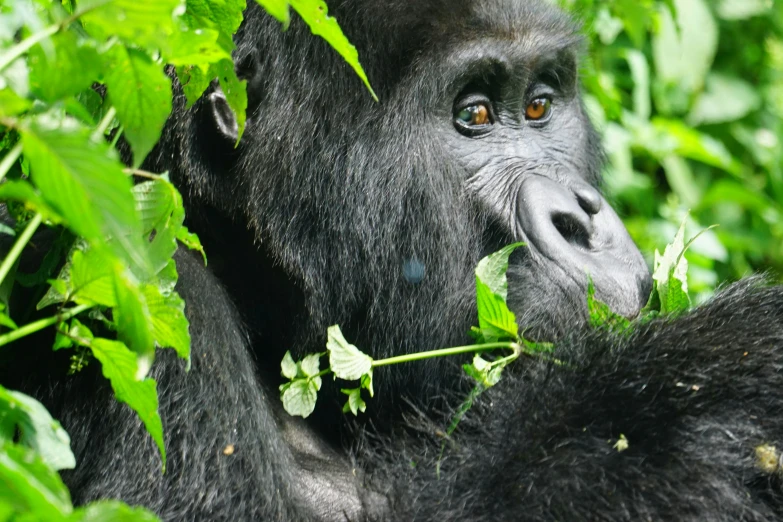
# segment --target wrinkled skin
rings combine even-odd
[[[585,328],[587,276],[594,280],[598,297],[624,316],[635,317],[649,292],[650,278],[641,256],[600,191],[601,153],[579,99],[578,81],[579,40],[569,19],[538,2],[511,0],[343,0],[329,5],[357,49],[381,103],[374,103],[348,66],[296,19],[287,32],[252,5],[236,38],[238,73],[248,81],[250,118],[239,148],[234,149],[237,125],[216,85],[189,111],[180,95],[162,141],[145,167],[169,171],[185,196],[190,227],[201,235],[211,259],[208,270],[190,252],[178,252],[179,285],[191,324],[194,364],[188,374],[170,352],[161,353],[151,373],[159,380],[160,408],[167,439],[168,472],[161,476],[156,449],[131,411],[114,401],[96,366],[67,378],[65,362],[53,358],[47,374],[38,369],[48,339],[19,349],[13,375],[2,375],[2,381],[40,397],[71,434],[79,466],[63,475],[77,503],[112,496],[151,507],[167,520],[776,520],[783,515],[782,472],[756,464],[755,451],[760,444],[783,446],[783,290],[755,279],[729,288],[710,303],[680,318],[653,322],[619,337]],[[471,387],[454,359],[433,360],[375,371],[375,396],[355,422],[341,414],[340,384],[326,379],[314,414],[306,420],[286,416],[278,402],[279,363],[286,349],[298,356],[323,350],[327,325],[340,324],[348,339],[376,358],[465,343],[475,316],[473,269],[480,257],[518,239],[528,244],[511,256],[508,302],[531,337],[558,341],[555,355],[563,364],[525,358],[506,369],[502,382],[481,396],[441,452],[443,429]],[[544,97],[550,104],[545,118],[531,118],[530,104]],[[612,447],[622,433],[630,444],[623,453]]]

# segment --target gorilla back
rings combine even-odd
[[[286,33],[253,4],[236,38],[238,73],[249,82],[248,129],[235,150],[237,126],[220,89],[214,85],[190,111],[181,97],[148,169],[171,172],[186,200],[191,228],[199,233],[211,257],[209,272],[187,252],[178,253],[179,287],[191,325],[193,364],[188,374],[171,355],[162,352],[153,370],[160,388],[160,410],[167,438],[168,472],[159,474],[156,450],[132,412],[114,402],[101,376],[90,369],[66,378],[63,365],[48,375],[27,376],[24,389],[35,392],[72,435],[78,467],[64,476],[77,503],[112,496],[151,507],[168,520],[773,520],[783,515],[781,462],[756,462],[759,447],[779,460],[783,427],[783,291],[755,278],[729,288],[708,304],[680,318],[648,323],[621,337],[585,328],[587,273],[594,281],[598,297],[624,316],[635,317],[650,291],[650,278],[641,256],[599,190],[601,159],[598,141],[580,103],[577,70],[580,40],[571,21],[552,8],[531,0],[340,1],[329,5],[354,45],[382,102],[373,103],[354,74],[328,46],[295,21]],[[354,343],[377,358],[464,343],[475,318],[473,267],[482,256],[519,239],[528,245],[514,254],[509,272],[509,302],[530,338],[557,339],[557,357],[563,364],[524,359],[507,369],[503,381],[480,398],[441,452],[443,427],[469,388],[456,361],[434,360],[376,372],[375,397],[355,425],[340,414],[339,387],[326,381],[315,414],[305,421],[285,415],[278,400],[279,363],[286,349],[297,355],[323,351],[326,327],[337,322]],[[625,452],[612,447],[623,434],[629,443]]]

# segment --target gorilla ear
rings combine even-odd
[[[238,126],[236,118],[227,101],[222,89],[218,86],[215,91],[208,95],[208,103],[210,114],[219,133],[232,143],[236,143],[238,136]]]

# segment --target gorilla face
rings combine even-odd
[[[595,136],[578,97],[576,57],[570,41],[549,42],[533,28],[514,45],[489,37],[470,42],[470,46],[453,50],[446,63],[449,70],[470,71],[468,78],[457,78],[456,86],[463,85],[452,104],[452,121],[455,132],[443,132],[449,154],[464,173],[464,188],[469,200],[490,216],[490,226],[497,228],[502,242],[524,241],[527,245],[510,270],[513,306],[525,323],[541,324],[540,315],[553,315],[552,311],[584,310],[588,274],[596,286],[596,295],[618,313],[631,318],[637,314],[649,294],[650,278],[644,261],[615,213],[597,189],[600,153],[597,149]]]

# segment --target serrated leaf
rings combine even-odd
[[[109,53],[110,61],[105,79],[108,99],[117,112],[117,117],[124,127],[124,136],[130,144],[133,152],[133,165],[138,167],[160,138],[163,127],[171,111],[172,105],[171,79],[164,73],[162,65],[154,62],[144,52],[116,44]]]
[[[80,0],[79,7],[85,14],[81,17],[87,30],[99,40],[115,36],[132,44],[151,49],[159,49],[167,47],[170,36],[179,30],[177,16],[184,13],[184,2],[180,0],[161,0],[149,1],[127,0]]]
[[[6,441],[0,448],[0,483],[5,486],[0,488],[0,506],[4,503],[14,507],[15,511],[26,514],[20,520],[60,521],[72,512],[72,506],[68,491],[57,473],[30,449]]]
[[[347,395],[348,399],[342,410],[344,414],[350,411],[356,416],[358,416],[358,412],[366,412],[366,404],[361,395],[361,388],[355,388],[353,389],[341,389],[342,393]]]
[[[70,522],[160,522],[159,518],[149,511],[140,507],[131,507],[119,501],[107,500],[102,500],[90,503],[88,506],[79,509],[74,512],[68,520]]]
[[[163,295],[158,287],[149,284],[143,285],[142,292],[151,318],[152,334],[157,345],[163,348],[173,348],[178,356],[188,362],[188,368],[190,364],[190,350],[191,338],[189,332],[189,323],[185,314],[185,302],[177,293],[173,292],[167,295]]]
[[[510,310],[507,305],[504,298],[492,292],[490,288],[477,277],[476,286],[476,296],[477,302],[479,327],[483,338],[486,342],[492,342],[498,340],[508,339],[515,340],[518,335],[518,328],[515,316]]]
[[[187,10],[183,19],[191,29],[206,28],[215,28],[220,34],[218,42],[226,52],[230,53],[234,48],[232,36],[238,29],[242,21],[246,4],[245,0],[187,0]],[[195,60],[193,63],[202,63]]]
[[[343,58],[354,70],[366,87],[375,101],[379,100],[373,90],[359,61],[358,52],[345,36],[335,18],[328,16],[328,9],[326,3],[322,0],[289,0],[290,5],[308,25],[313,34],[323,37]]]
[[[320,372],[320,354],[309,354],[301,361],[300,366],[303,375],[308,377],[312,377],[316,375]]]
[[[165,472],[166,460],[162,424],[158,411],[158,397],[156,389],[156,380],[149,378],[141,379],[137,377],[139,371],[137,355],[121,342],[98,338],[91,341],[90,348],[94,357],[101,363],[103,375],[109,380],[118,400],[126,404],[136,411],[146,428],[158,447],[162,460],[162,468]]]
[[[114,278],[118,268],[115,260],[102,249],[91,248],[86,251],[75,250],[71,258],[70,271],[70,284],[73,299],[79,303],[93,303],[113,307],[117,305]]]
[[[210,84],[211,80],[216,75],[210,74],[214,71],[211,66],[203,67],[196,64],[191,66],[180,66],[176,68],[176,73],[186,98],[186,108],[190,108],[201,96]]]
[[[356,380],[369,373],[372,368],[372,358],[362,352],[355,346],[346,341],[338,325],[333,325],[327,329],[328,338],[326,346],[329,356],[330,366],[336,377],[347,380]]]
[[[59,422],[52,418],[44,406],[33,398],[18,392],[8,390],[0,386],[0,440],[7,442],[16,442],[35,451],[49,467],[56,470],[71,469],[75,468],[75,458],[70,448],[70,438]]]
[[[500,297],[504,303],[507,297],[507,282],[506,273],[510,256],[513,251],[520,247],[525,246],[525,243],[518,242],[507,246],[496,252],[480,260],[475,269],[476,278],[487,286],[490,292]]]
[[[183,224],[177,231],[177,240],[191,250],[197,251],[201,253],[205,266],[207,266],[207,256],[198,236],[194,233],[191,233]]]
[[[284,356],[281,362],[281,375],[291,380],[295,379],[297,375],[297,366],[291,355],[290,351],[287,351]]]
[[[24,155],[31,164],[31,177],[46,202],[62,217],[69,228],[92,243],[103,244],[106,236],[113,237],[112,248],[114,252],[140,270],[149,270],[149,263],[141,242],[140,225],[131,194],[131,181],[123,172],[123,167],[107,144],[91,140],[89,130],[81,128],[48,128],[35,123],[21,130]]]
[[[282,393],[282,400],[284,408],[289,414],[295,416],[308,417],[314,410],[317,398],[317,386],[313,381],[306,379],[302,379],[293,381],[287,385]]]

